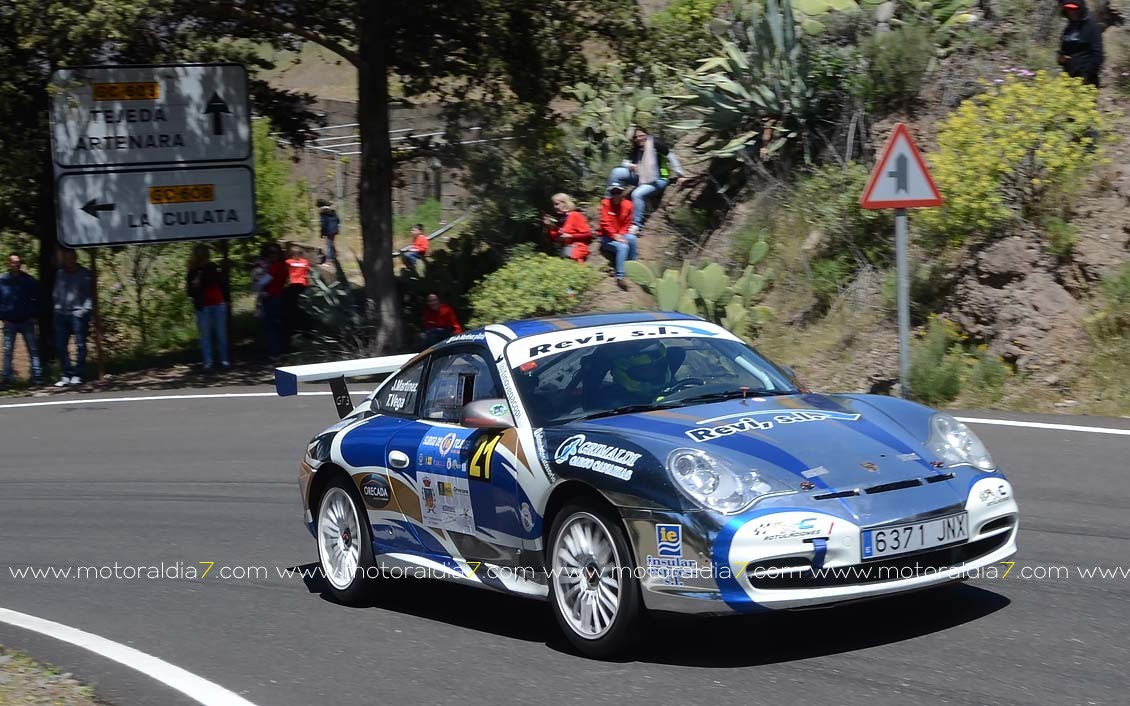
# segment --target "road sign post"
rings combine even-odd
[[[907,208],[939,207],[943,201],[927,167],[904,124],[899,122],[875,165],[860,201],[860,207],[867,209],[895,209],[896,263],[896,279],[900,392],[904,398],[910,395],[910,340],[908,228]]]
[[[234,64],[183,64],[175,65],[92,66],[57,69],[53,74],[51,125],[60,242],[72,248],[249,236],[255,232],[255,200],[247,78],[244,67]]]

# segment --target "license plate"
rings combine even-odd
[[[903,554],[961,542],[968,540],[968,519],[966,512],[926,521],[862,530],[862,559],[871,559]]]

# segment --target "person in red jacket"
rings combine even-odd
[[[429,246],[429,241],[425,230],[423,224],[418,223],[412,227],[411,232],[413,239],[413,243],[401,252],[404,265],[415,270],[417,262],[424,258],[427,254]]]
[[[563,192],[552,196],[553,207],[557,216],[547,215],[543,218],[550,240],[561,247],[560,253],[562,257],[570,258],[583,263],[590,253],[589,244],[593,236],[591,227],[571,197]]]
[[[452,307],[442,301],[435,292],[428,294],[426,301],[426,307],[423,314],[423,330],[421,335],[422,343],[426,348],[452,335],[462,333],[463,329]]]
[[[265,270],[256,285],[262,290],[262,304],[261,313],[263,321],[263,332],[266,351],[269,358],[273,360],[285,352],[288,342],[283,339],[284,325],[283,319],[284,315],[284,292],[289,276],[288,267],[285,261],[281,246],[276,242],[272,242],[263,247],[263,256],[266,262]]]
[[[626,292],[625,269],[625,261],[637,259],[637,237],[633,232],[633,203],[624,197],[625,187],[621,182],[613,182],[608,188],[608,197],[601,201],[599,233],[601,240],[601,249],[615,255],[615,274],[617,286]]]

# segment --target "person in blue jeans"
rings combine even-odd
[[[61,378],[54,386],[59,387],[81,384],[87,353],[87,336],[91,314],[93,310],[94,286],[91,272],[78,264],[76,251],[60,247],[59,255],[61,266],[57,271],[53,291],[53,321],[56,350],[61,369]],[[67,345],[72,335],[75,341],[76,355],[72,364]]]
[[[204,372],[211,372],[215,366],[215,357],[219,358],[220,367],[226,369],[230,367],[230,359],[228,337],[228,311],[230,296],[228,280],[217,264],[211,261],[209,247],[202,243],[195,246],[186,277],[186,290],[194,305],[200,337]]]
[[[319,220],[320,232],[325,241],[325,261],[330,264],[336,261],[336,252],[335,241],[340,229],[340,219],[328,200],[318,199],[317,204],[319,211]]]
[[[39,356],[35,328],[35,318],[38,312],[38,283],[32,276],[22,271],[22,261],[18,254],[12,253],[7,260],[8,271],[0,277],[0,321],[3,321],[3,385],[12,383],[13,371],[13,358],[16,336],[22,334],[31,363],[32,383],[36,385],[42,384],[42,369]]]
[[[619,183],[635,187],[631,195],[634,213],[633,226],[633,234],[639,233],[646,217],[647,199],[653,196],[660,198],[667,187],[684,176],[682,166],[676,154],[663,141],[651,136],[645,128],[635,125],[631,130],[632,146],[627,158],[621,166],[613,169],[608,183]]]
[[[625,186],[617,181],[608,187],[608,196],[601,201],[599,225],[598,232],[600,236],[601,250],[614,255],[616,284],[622,290],[627,290],[625,275],[625,261],[637,259],[637,236],[632,232],[633,208],[632,202],[624,197]]]

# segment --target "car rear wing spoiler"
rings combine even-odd
[[[394,373],[418,354],[408,354],[304,365],[280,367],[275,369],[275,383],[277,395],[285,397],[297,395],[299,383],[329,381],[338,412],[341,417],[347,416],[354,408],[344,378]]]

